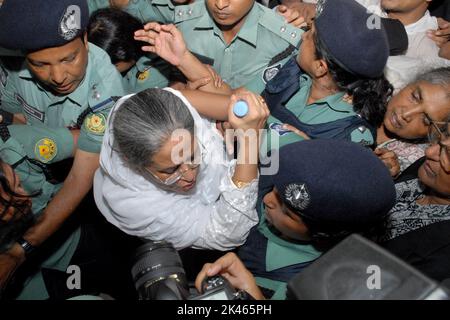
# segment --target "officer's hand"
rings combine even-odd
[[[399,175],[400,171],[400,166],[397,155],[394,152],[384,148],[376,148],[374,152],[383,162],[389,170],[391,176],[395,178]]]
[[[450,42],[449,40],[446,44],[442,45],[439,52],[439,56],[442,58],[450,60]]]
[[[198,291],[201,292],[201,286],[202,282],[206,277],[210,277],[219,274],[229,281],[234,288],[248,292],[251,296],[257,300],[264,300],[265,298],[256,283],[255,279],[248,269],[247,270],[235,253],[227,253],[212,264],[210,263],[205,264],[195,280],[195,285]]]
[[[4,253],[0,254],[0,289],[3,290],[7,285],[17,268],[25,261],[25,257],[23,249],[16,243],[11,249]]]
[[[310,140],[310,138],[307,134],[300,130],[288,124],[283,124],[282,128],[293,132],[300,136],[306,140]]]
[[[294,26],[295,27],[300,28],[306,26],[307,24],[304,17],[300,15],[302,14],[295,8],[288,8],[287,6],[283,5],[279,5],[276,10],[279,14],[285,18],[286,22]]]
[[[304,3],[298,1],[294,2],[291,2],[285,5],[290,9],[298,12],[299,16],[303,18],[305,22],[309,25],[312,21],[315,16],[316,12],[316,5],[314,4]]]
[[[222,87],[224,83],[223,80],[213,67],[207,64],[205,64],[206,68],[207,68],[212,80],[215,87],[216,88],[220,88]]]
[[[450,39],[450,23],[443,19],[442,18],[438,18],[438,30],[429,30],[427,33],[428,37],[432,39],[439,47],[441,47],[447,43]]]
[[[167,25],[161,25],[155,22],[150,22],[145,25],[143,30],[139,30],[135,32],[135,40],[149,43],[151,46],[142,46],[143,51],[151,52],[156,54],[168,62],[175,66],[179,66],[183,60],[184,57],[189,54],[184,40],[180,31],[173,24]]]

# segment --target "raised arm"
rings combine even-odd
[[[162,25],[155,22],[152,22],[145,25],[143,29],[135,32],[135,39],[141,41],[149,43],[149,46],[141,47],[143,51],[155,53],[162,58],[179,69],[189,81],[196,82],[203,78],[211,80],[201,87],[201,90],[217,93],[228,94],[232,91],[225,83],[218,87],[216,87],[209,69],[194,56],[187,48],[181,32],[173,24],[167,25]]]

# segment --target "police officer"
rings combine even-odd
[[[197,0],[193,4],[177,6],[175,8],[175,24],[182,33],[188,49],[204,63],[210,64],[231,88],[236,88],[244,85],[257,76],[266,82],[272,78],[290,56],[296,53],[301,38],[302,30],[291,25],[280,15],[252,0],[239,1],[235,0]],[[143,28],[151,35],[153,30],[149,28],[150,24]],[[146,41],[144,33],[139,33],[139,40]]]
[[[86,39],[85,30],[88,18],[88,8],[85,0],[33,0],[5,0],[0,11],[0,46],[26,51],[26,63],[18,70],[6,70],[7,74],[0,86],[3,120],[13,121],[21,118],[28,125],[51,131],[57,129],[67,132],[72,129],[77,138],[73,164],[61,188],[49,203],[35,226],[27,232],[20,244],[16,244],[11,250],[14,254],[0,255],[2,266],[0,273],[0,285],[4,284],[6,278],[26,257],[36,247],[40,245],[62,225],[91,188],[94,173],[99,164],[98,156],[109,110],[113,103],[112,96],[119,96],[124,94],[120,76],[105,52],[97,47],[88,43]],[[44,163],[55,160],[58,156],[58,144],[54,138],[36,142],[34,147],[36,158]],[[75,242],[68,246],[76,246]],[[24,116],[17,117],[18,113]]]
[[[280,148],[279,169],[275,175],[261,175],[257,208],[260,219],[258,226],[252,229],[246,243],[240,248],[238,253],[245,265],[254,275],[259,286],[277,292],[277,298],[283,298],[285,285],[289,280],[323,253],[348,235],[354,232],[362,233],[370,230],[380,223],[395,203],[395,187],[388,171],[383,164],[370,150],[352,142],[335,140],[318,139],[293,143]],[[274,292],[267,292],[267,298]]]
[[[115,8],[106,8],[95,11],[90,17],[87,29],[89,42],[96,44],[107,52],[110,57],[112,62],[123,76],[123,85],[127,93],[136,93],[146,89],[156,87],[163,88],[169,85],[168,78],[173,67],[168,64],[162,59],[156,55],[143,52],[141,48],[144,43],[134,40],[134,32],[142,28],[142,25],[140,21],[125,11]]]
[[[267,83],[257,78],[245,87],[254,92],[261,93],[268,103],[271,113],[267,123],[270,133],[267,137],[269,142],[269,148],[272,148],[272,140],[276,139],[281,146],[304,138],[293,132],[292,127],[302,131],[310,138],[329,138],[350,140],[368,146],[373,145],[376,137],[375,131],[384,115],[387,100],[392,92],[390,85],[384,77],[383,72],[389,54],[388,41],[384,28],[375,29],[366,27],[370,16],[362,6],[353,1],[339,0],[335,1],[319,1],[317,15],[310,30],[304,34],[298,57],[288,61],[272,81]]]

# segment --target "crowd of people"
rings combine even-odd
[[[106,294],[115,299],[136,299],[130,259],[138,245],[148,241],[168,241],[182,254],[184,264],[199,289],[203,277],[221,274],[236,288],[248,291],[255,298],[285,299],[287,282],[349,235],[356,232],[385,248],[436,281],[450,280],[450,43],[449,1],[425,0],[274,0],[0,0],[0,299],[67,299],[77,296]],[[73,287],[67,286],[73,265],[80,269],[81,285]],[[235,104],[244,102],[247,108],[243,116],[234,111]]]

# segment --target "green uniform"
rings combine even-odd
[[[266,81],[271,79],[292,54],[296,54],[303,31],[286,23],[282,17],[273,11],[257,3],[253,6],[240,30],[234,39],[228,45],[224,40],[222,31],[218,28],[213,19],[209,14],[205,2],[201,0],[197,0],[191,5],[175,6],[175,22],[178,28],[183,34],[185,42],[192,53],[205,58],[202,62],[211,63],[223,80],[233,88],[241,87],[256,77]]]
[[[124,8],[124,10],[138,19],[143,23],[154,21],[165,23],[169,23],[173,22],[174,11],[174,7],[173,3],[169,0],[130,0],[128,6]],[[89,13],[91,14],[96,10],[110,7],[109,0],[88,0]]]
[[[123,78],[123,82],[124,88],[127,93],[136,93],[149,88],[164,88],[168,86],[170,73],[172,69],[170,65],[158,57],[152,58],[144,54],[137,62],[127,73]]]
[[[322,124],[356,115],[351,104],[343,100],[344,94],[343,92],[338,93],[319,100],[311,104],[307,105],[307,103],[312,83],[311,79],[308,75],[304,74],[299,78],[300,86],[300,90],[293,95],[285,105],[300,121],[306,124],[313,125]],[[275,148],[280,148],[285,145],[304,139],[292,132],[281,128],[282,122],[270,114],[267,122],[267,126],[270,130],[270,134],[266,135],[267,144],[268,150]],[[365,127],[360,127],[351,132],[351,141],[367,145],[371,145],[375,142],[370,130]],[[264,89],[264,84],[260,79],[254,79],[256,80],[249,84],[245,88],[257,93],[261,93]],[[271,141],[276,138],[278,142]]]
[[[24,125],[11,125],[7,127],[10,137],[4,137],[4,130],[0,144],[0,158],[8,164],[12,166],[19,177],[22,185],[28,194],[38,194],[32,198],[32,211],[36,216],[40,215],[54,195],[58,192],[63,183],[56,184],[49,182],[46,176],[42,164],[35,160],[39,159],[39,149],[46,148],[48,153],[56,153],[50,162],[54,162],[71,157],[74,146],[72,135],[66,128],[61,128],[53,129]],[[41,263],[41,268],[53,269],[65,272],[76,249],[80,238],[80,227],[68,236],[66,240],[56,247],[54,253]],[[17,297],[17,299],[33,300],[36,299],[47,299],[48,295],[41,271],[37,271],[25,281],[23,289]]]
[[[1,108],[12,113],[23,113],[27,119],[27,124],[40,127],[58,128],[62,127],[69,128],[80,128],[80,134],[78,142],[78,148],[86,152],[99,153],[108,114],[114,102],[111,96],[121,96],[125,94],[120,74],[110,62],[110,58],[104,51],[93,44],[89,44],[89,60],[85,77],[76,90],[67,96],[57,96],[48,91],[35,81],[30,72],[25,66],[19,72],[11,72],[0,89],[1,95]],[[85,112],[89,107],[93,112]]]
[[[304,244],[299,244],[287,241],[281,238],[272,232],[265,217],[263,204],[260,205],[259,210],[260,221],[257,229],[267,240],[267,246],[265,256],[265,272],[276,272],[276,270],[298,264],[305,264],[313,261],[319,257],[322,253],[316,250],[312,245]],[[282,292],[284,287],[285,289],[286,283],[282,281],[273,280],[265,277],[256,277],[257,284],[262,287],[275,291],[278,294],[271,297],[275,299],[279,298],[284,299],[283,295],[279,295],[281,290]]]
[[[10,164],[14,164],[23,157],[34,158],[44,164],[70,158],[74,147],[72,135],[69,130],[73,128],[79,128],[78,148],[86,152],[99,153],[109,111],[113,104],[113,96],[125,95],[120,74],[110,62],[109,56],[102,50],[93,44],[89,44],[89,60],[85,77],[76,90],[67,96],[56,96],[49,92],[33,79],[31,74],[25,67],[18,71],[10,71],[1,66],[0,90],[1,108],[12,113],[21,113],[25,115],[28,125],[10,125],[9,129],[11,137],[4,143],[1,156]],[[26,190],[31,192],[42,189],[42,194],[37,198],[33,198],[33,212],[40,213],[62,185],[53,185],[47,181],[41,167],[29,161],[25,161],[16,169],[20,176]],[[71,233],[49,258],[42,263],[41,267],[59,270],[65,272],[78,244],[80,237],[80,227]],[[19,294],[18,299],[45,299],[49,297],[40,271],[27,279],[24,290]]]
[[[258,285],[276,292],[272,299],[283,299],[286,287],[286,282],[281,280],[295,272],[300,272],[303,267],[317,258],[322,254],[311,245],[295,243],[284,240],[269,226],[264,213],[264,207],[262,203],[257,207],[260,217],[260,222],[256,230],[249,237],[246,244],[240,249],[240,255],[246,265],[258,276],[256,278]],[[317,101],[312,104],[307,104],[312,82],[308,75],[300,75],[300,88],[283,106],[293,113],[301,122],[310,125],[319,125],[352,116],[356,114],[353,110],[353,106],[343,100],[344,93],[338,93]],[[283,123],[271,114],[267,121],[268,133],[265,137],[262,146],[267,146],[267,150],[279,149],[283,146],[304,139],[298,135],[281,127]],[[374,140],[369,129],[359,128],[351,132],[351,141],[367,144],[372,144]],[[260,79],[246,87],[260,94],[264,87]],[[264,246],[257,244],[264,242]]]

